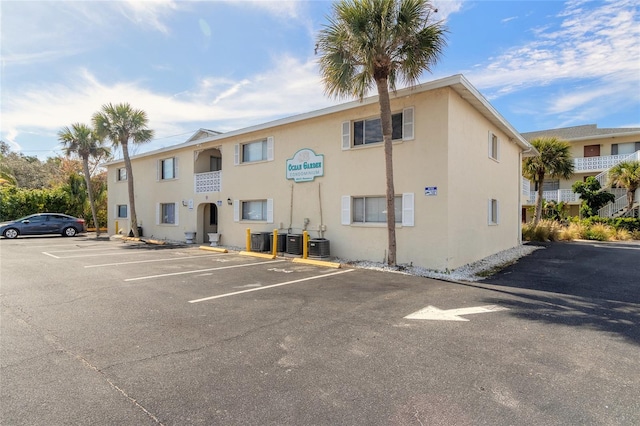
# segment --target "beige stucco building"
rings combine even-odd
[[[616,196],[616,201],[602,208],[598,215],[602,217],[610,217],[626,214],[627,199],[625,188],[608,188],[608,171],[615,165],[626,160],[640,160],[640,128],[599,128],[594,124],[545,130],[521,134],[529,141],[541,137],[554,137],[566,141],[570,144],[570,153],[574,163],[574,175],[569,179],[546,179],[543,188],[543,198],[548,201],[563,202],[567,204],[569,208],[567,213],[571,216],[578,216],[581,201],[571,188],[576,181],[583,181],[590,176],[596,177],[601,185]],[[523,208],[522,215],[523,221],[530,221],[533,215],[533,206],[535,202],[536,188],[525,179],[523,183]],[[640,189],[636,194],[636,206],[640,199]],[[637,210],[627,213],[638,214]]]
[[[197,243],[208,243],[209,233],[219,233],[221,245],[244,247],[248,228],[253,232],[269,232],[276,228],[282,233],[299,234],[306,229],[312,238],[322,237],[330,240],[330,255],[344,259],[383,261],[386,257],[385,172],[377,96],[222,134],[202,129],[182,144],[132,157],[138,220],[145,236],[184,242],[184,232],[195,231]],[[394,159],[397,229],[397,262],[439,270],[453,269],[520,244],[521,184],[521,162],[523,153],[532,152],[528,143],[462,75],[457,75],[396,92],[391,99],[394,127]],[[109,179],[109,233],[116,233],[116,226],[129,231],[127,186],[123,160],[107,164]]]

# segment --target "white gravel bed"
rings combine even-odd
[[[538,249],[545,248],[540,246],[526,245],[522,245],[502,251],[473,263],[468,264],[451,271],[436,271],[409,265],[400,265],[395,268],[388,267],[384,263],[380,263],[368,261],[353,261],[341,259],[337,259],[338,262],[353,267],[370,269],[388,272],[393,272],[451,281],[465,281],[470,282],[479,281],[487,277],[509,265],[514,263],[520,258],[528,255]]]

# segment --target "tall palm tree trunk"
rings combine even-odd
[[[534,221],[533,225],[537,225],[540,222],[542,214],[543,195],[544,183],[544,174],[542,177],[538,176],[538,190],[536,196],[536,204]]]
[[[95,204],[91,182],[90,175],[88,160],[89,160],[87,156],[83,156],[82,161],[83,159],[83,168],[85,177],[85,181],[87,186],[87,191],[91,209],[93,221],[94,225],[96,229],[96,236],[99,237],[100,235],[100,228],[97,219],[96,209]]]
[[[387,231],[388,237],[388,251],[387,262],[389,266],[396,266],[396,249],[397,245],[396,241],[395,224],[395,196],[393,170],[392,141],[392,124],[390,102],[387,78],[377,78],[376,81],[379,98],[380,112],[384,146],[385,162],[386,184]]]
[[[138,224],[136,211],[135,208],[135,203],[134,186],[132,168],[130,159],[128,151],[128,140],[122,139],[121,143],[127,176],[127,180],[129,200],[130,217],[131,225],[131,229],[135,238],[140,237],[138,230],[137,224]]]

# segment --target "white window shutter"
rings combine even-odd
[[[239,144],[235,144],[234,147],[234,165],[239,165],[240,163],[240,146]]]
[[[157,160],[156,163],[157,175],[156,180],[159,181],[161,180],[162,173],[161,175],[162,162],[161,160]]]
[[[274,137],[268,137],[267,140],[267,160],[269,161],[273,161],[274,159]]]
[[[274,221],[273,203],[273,199],[267,199],[267,223],[273,223]]]
[[[160,203],[156,203],[156,225],[159,225],[160,223]]]
[[[496,212],[495,223],[498,224],[500,223],[500,210],[499,201],[497,200],[495,200],[496,208]]]
[[[402,140],[414,140],[414,109],[415,108],[411,107],[403,109],[403,117]]]
[[[351,122],[347,121],[342,123],[342,150],[346,150],[350,149],[351,145],[351,138],[350,134],[351,126]]]
[[[240,220],[240,201],[238,200],[234,200],[233,203],[233,218],[234,222],[239,222]]]
[[[402,226],[414,226],[414,193],[402,193]]]
[[[341,224],[344,225],[350,225],[351,223],[351,214],[350,210],[351,204],[351,197],[349,196],[342,196],[341,203]]]
[[[179,205],[178,203],[174,203],[174,225],[179,225]]]
[[[174,179],[178,179],[178,157],[174,157]]]

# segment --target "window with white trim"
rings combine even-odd
[[[490,132],[489,131],[488,148],[488,157],[494,160],[498,162],[499,158],[500,142],[498,138],[494,133]]]
[[[494,199],[489,199],[488,202],[488,224],[491,225],[498,225],[499,223],[499,204],[498,200]]]
[[[372,196],[360,197],[342,196],[342,211],[341,222],[343,225],[358,224],[375,224],[386,223],[387,217],[386,200],[386,196]],[[406,226],[414,226],[414,193],[404,193],[395,197],[394,204],[395,219],[396,223]]]
[[[159,224],[177,224],[177,214],[176,203],[159,203],[159,213],[160,215],[159,220]]]
[[[116,174],[116,180],[119,181],[126,181],[127,179],[127,175],[126,168],[118,168]]]
[[[247,163],[252,163],[266,161],[273,161],[274,157],[274,137],[269,137],[262,140],[241,144],[236,144],[234,148],[234,161],[235,165]]]
[[[174,157],[160,160],[158,164],[159,172],[159,180],[163,180],[176,179],[177,177],[177,159]]]
[[[342,123],[342,149],[345,150],[354,147],[372,144],[377,144],[383,142],[381,119],[379,117],[349,122]],[[414,138],[414,109],[411,107],[392,114],[392,140],[410,140]]]
[[[125,203],[125,205],[117,205],[116,208],[116,217],[119,218],[127,218],[128,216],[128,207]]]
[[[273,223],[273,199],[262,199],[260,200],[234,200],[234,221],[238,222],[241,221],[258,221],[262,222]]]

